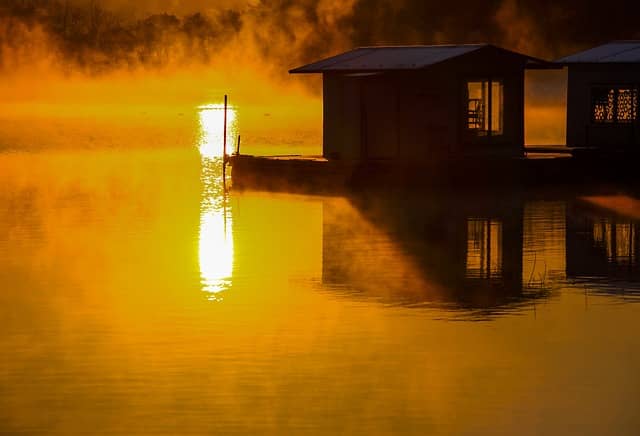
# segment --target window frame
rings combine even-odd
[[[470,77],[465,79],[463,83],[465,97],[464,102],[465,119],[464,120],[464,131],[474,134],[474,137],[480,138],[503,137],[505,133],[504,125],[505,87],[505,77],[483,76],[485,77]],[[486,83],[488,91],[486,101],[486,106],[484,109],[488,128],[484,130],[480,129],[474,129],[469,127],[469,104],[472,99],[469,94],[469,83],[480,83],[483,89]],[[494,104],[493,87],[495,83],[499,84],[500,96],[499,124],[498,125],[499,129],[494,130]]]

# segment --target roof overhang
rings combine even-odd
[[[611,66],[618,66],[622,67],[629,66],[636,66],[640,65],[640,62],[567,62],[559,60],[552,63],[558,65],[561,69],[562,67],[583,66],[604,66],[602,65]]]
[[[640,41],[636,40],[628,40],[626,41],[614,41],[591,48],[556,60],[554,63],[565,66],[578,65],[616,64],[617,65],[635,65],[640,64]]]
[[[405,46],[392,46],[362,47],[289,70],[289,74],[302,74],[325,73],[356,74],[378,73],[423,70],[432,66],[476,52],[493,50],[523,60],[526,68],[537,69],[555,69],[559,67],[550,62],[488,44],[465,44],[459,45]]]

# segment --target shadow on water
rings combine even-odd
[[[522,282],[523,199],[516,195],[506,201],[486,195],[479,196],[444,193],[426,195],[417,193],[376,191],[357,194],[348,199],[351,208],[334,200],[325,202],[323,236],[323,284],[336,288],[351,288],[354,295],[372,296],[387,304],[415,307],[435,306],[442,309],[449,309],[474,318],[484,318],[499,314],[506,310],[513,311],[536,300],[550,296],[548,287]]]
[[[322,284],[332,292],[358,299],[373,299],[384,304],[420,308],[435,308],[457,319],[480,320],[524,310],[535,310],[535,304],[551,298],[559,288],[576,286],[625,298],[639,296],[640,286],[638,271],[639,223],[630,218],[618,217],[614,211],[588,208],[583,198],[567,193],[541,193],[466,191],[415,192],[378,190],[355,193],[345,197],[326,198],[323,204],[323,251]]]

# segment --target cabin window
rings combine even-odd
[[[592,121],[595,123],[632,123],[637,119],[638,111],[638,91],[637,87],[625,86],[619,87],[596,87],[592,89],[591,111],[592,115]]]
[[[504,105],[503,86],[503,80],[480,80],[467,82],[467,129],[475,133],[479,136],[494,136],[503,134],[503,109]]]

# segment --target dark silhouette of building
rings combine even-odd
[[[323,77],[324,114],[323,123],[323,154],[327,159],[357,161],[383,160],[414,163],[440,161],[444,157],[485,156],[522,156],[524,149],[524,71],[527,66],[546,65],[544,61],[487,44],[469,45],[400,46],[361,48],[291,70],[290,73],[321,73]]]
[[[640,126],[638,112],[638,90],[640,83],[640,41],[619,41],[605,44],[560,59],[555,62],[568,67],[567,122],[567,146],[572,147],[585,147],[611,151],[616,150],[635,150],[640,144]]]

